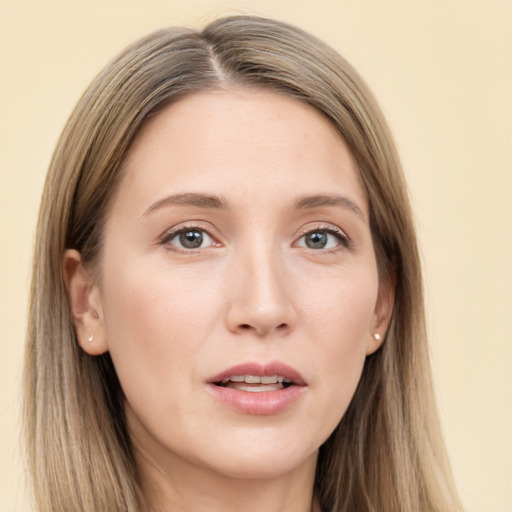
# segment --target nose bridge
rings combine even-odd
[[[292,329],[296,321],[296,315],[290,291],[290,284],[287,280],[285,265],[279,250],[276,246],[267,240],[252,244],[244,250],[238,251],[235,259],[231,285],[232,291],[228,314],[228,325],[230,330],[240,332],[250,331],[262,336],[275,332],[283,334]]]

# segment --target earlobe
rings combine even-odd
[[[396,283],[395,273],[393,272],[386,280],[379,285],[379,291],[376,305],[374,313],[374,318],[368,338],[366,354],[368,355],[373,353],[380,348],[384,340],[392,315],[394,304],[395,287]]]
[[[368,355],[372,354],[378,350],[382,344],[384,335],[379,334],[381,333],[374,332],[369,335],[369,339],[367,343],[366,350],[366,355]]]
[[[108,351],[108,346],[104,326],[101,301],[98,285],[94,281],[90,271],[82,261],[80,253],[73,249],[65,250],[63,261],[63,273],[70,307],[78,341],[83,350],[91,355],[98,355]]]

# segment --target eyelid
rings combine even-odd
[[[309,233],[317,231],[321,231],[326,232],[333,235],[337,237],[343,247],[350,249],[352,246],[352,241],[345,231],[335,225],[326,223],[319,222],[317,223],[309,224],[300,228],[296,236],[296,243],[304,236]],[[326,249],[326,251],[332,251],[332,249]]]
[[[201,221],[186,221],[188,222],[181,223],[166,230],[159,236],[157,241],[159,245],[166,245],[168,249],[182,253],[192,253],[212,247],[220,246],[222,244],[218,241],[218,237],[215,236],[211,227]],[[203,231],[214,241],[212,245],[195,249],[184,249],[169,243],[169,242],[182,232],[187,231],[194,231],[192,230]]]

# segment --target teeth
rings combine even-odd
[[[222,379],[222,383],[225,384],[230,381],[237,383],[258,384],[262,384],[269,385],[267,384],[287,383],[291,383],[291,380],[286,378],[282,376],[275,375],[271,376],[264,376],[242,375],[235,375]]]
[[[259,385],[243,383],[243,384],[238,383],[233,385],[233,388],[239,390],[239,391],[256,392],[276,391],[283,388],[282,384],[277,383],[269,384],[259,384]]]

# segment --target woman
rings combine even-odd
[[[95,79],[73,112],[54,154],[43,195],[37,236],[25,375],[25,426],[37,510],[68,511],[268,510],[291,511],[459,511],[440,437],[433,398],[424,326],[420,268],[413,225],[399,162],[386,123],[365,84],[345,60],[317,39],[283,23],[252,17],[233,17],[215,21],[199,33],[179,28],[156,32],[128,48]]]

